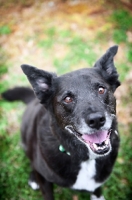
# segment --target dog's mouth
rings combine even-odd
[[[80,136],[79,135],[80,139],[81,139],[86,143],[87,143],[93,152],[97,154],[106,154],[110,149],[110,135],[111,131],[105,131],[107,130],[103,131],[96,132],[90,135],[86,134],[84,134]]]
[[[95,154],[102,155],[108,154],[108,151],[109,153],[111,148],[110,139],[111,129],[109,130],[103,130],[95,132],[91,134],[82,134],[77,132],[73,127],[69,125],[70,126],[66,126],[66,128],[69,132],[74,134],[79,140],[87,145],[88,145],[88,146]]]

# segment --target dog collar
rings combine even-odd
[[[63,153],[65,153],[70,156],[70,152],[67,152],[63,146],[64,145],[60,145],[59,148],[59,150]]]

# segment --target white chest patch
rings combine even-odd
[[[95,164],[96,164],[95,160],[89,160],[81,163],[81,168],[77,176],[76,182],[74,184],[71,188],[79,190],[86,190],[92,192],[101,185],[103,184],[101,183],[97,183],[94,179],[95,174],[96,176],[96,171]]]

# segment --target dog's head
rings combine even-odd
[[[85,145],[88,149],[90,153],[91,157],[98,157],[106,155],[110,152],[112,147],[111,142],[111,131],[115,132],[114,123],[116,119],[116,102],[115,98],[113,94],[116,89],[120,84],[118,80],[118,75],[115,67],[113,62],[113,58],[117,52],[118,46],[114,46],[109,48],[105,54],[98,60],[93,68],[87,68],[74,71],[63,75],[58,77],[54,74],[41,70],[31,66],[26,65],[22,65],[22,69],[27,76],[30,82],[33,87],[35,94],[42,104],[46,104],[47,109],[50,104],[52,104],[52,110],[59,126],[69,134],[74,136],[79,142]]]

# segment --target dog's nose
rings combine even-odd
[[[99,112],[95,112],[97,113],[92,113],[87,116],[87,122],[89,126],[89,127],[98,129],[105,124],[106,119],[104,114]]]

